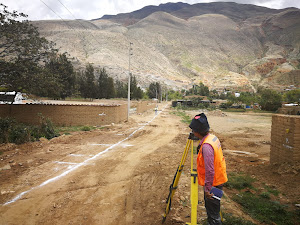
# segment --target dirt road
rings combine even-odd
[[[186,124],[181,123],[179,117],[171,113],[172,109],[168,106],[156,116],[152,110],[140,115],[132,115],[129,122],[107,127],[103,129],[60,136],[49,141],[45,140],[18,146],[12,145],[0,146],[3,153],[0,157],[0,168],[7,168],[0,171],[1,175],[0,184],[1,191],[0,200],[0,225],[25,225],[40,224],[47,225],[86,224],[90,225],[111,224],[160,224],[165,207],[165,200],[176,169],[180,161],[187,139],[189,130]],[[250,167],[259,169],[268,164],[269,145],[270,139],[271,116],[259,117],[255,116],[233,115],[223,116],[210,113],[209,120],[214,131],[219,134],[224,144],[224,150],[241,150],[258,154],[259,160],[250,161],[242,157],[226,153],[229,170],[245,170]],[[189,167],[190,159],[188,158],[176,193],[173,200],[173,206],[165,224],[181,224],[190,220],[189,195],[189,184],[190,180]],[[237,206],[228,199],[224,205],[225,209],[247,218]],[[205,217],[205,210],[201,201],[203,192],[199,188],[200,203],[198,211],[199,220]],[[270,176],[270,182],[277,182]],[[158,109],[162,109],[165,105],[161,105]],[[190,115],[198,113],[192,111]]]
[[[127,123],[113,126],[106,129],[76,134],[71,136],[62,136],[45,142],[19,146],[19,150],[14,149],[5,153],[10,156],[3,160],[11,162],[11,169],[1,171],[2,178],[6,177],[9,179],[1,179],[1,191],[6,194],[1,195],[1,224],[135,224],[155,224],[160,222],[162,211],[161,202],[166,196],[166,192],[171,179],[169,175],[174,173],[174,165],[168,160],[173,157],[172,149],[181,149],[173,144],[178,143],[178,137],[182,132],[176,116],[168,113],[167,108],[155,118],[154,112],[149,112],[141,116],[135,116]],[[168,172],[169,164],[173,170]]]

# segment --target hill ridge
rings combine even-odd
[[[128,74],[128,54],[129,42],[133,42],[133,55],[131,59],[132,72],[137,78],[142,88],[147,88],[150,82],[159,82],[163,85],[175,89],[189,88],[193,83],[203,82],[211,88],[221,88],[228,87],[252,90],[262,85],[280,89],[288,85],[300,85],[300,56],[299,52],[300,38],[300,9],[294,9],[278,10],[249,5],[226,3],[202,3],[197,6],[186,4],[176,6],[176,3],[162,5],[163,10],[148,14],[142,14],[145,9],[150,9],[154,7],[143,7],[134,18],[125,18],[121,24],[118,20],[123,17],[116,17],[112,19],[102,19],[87,21],[81,21],[87,26],[85,30],[74,21],[68,21],[69,25],[75,24],[76,30],[67,29],[67,25],[59,21],[36,21],[32,23],[37,25],[42,35],[48,39],[56,42],[61,51],[68,51],[74,58],[74,62],[77,68],[83,68],[87,62],[93,63],[96,67],[105,67],[112,76],[126,82]],[[82,29],[80,34],[76,29]],[[242,14],[246,15],[241,19]]]

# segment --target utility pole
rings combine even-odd
[[[134,44],[131,42],[130,41],[129,52],[129,64],[128,79],[128,108],[127,121],[129,122],[130,104],[130,75],[131,77],[130,68],[130,59],[132,54],[133,56],[132,52],[132,48],[130,47]]]

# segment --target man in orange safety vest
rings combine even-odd
[[[197,149],[199,150],[197,160],[197,165],[198,181],[199,185],[204,186],[204,197],[206,212],[207,212],[208,222],[209,225],[217,225],[222,224],[220,214],[220,199],[212,193],[212,187],[216,188],[217,192],[222,193],[223,185],[227,180],[226,165],[221,146],[219,139],[214,135],[209,133],[210,127],[206,116],[203,112],[193,118],[189,126],[192,130],[195,136],[201,140],[199,145]]]

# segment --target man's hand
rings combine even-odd
[[[205,197],[208,199],[212,199],[213,193],[210,193],[205,191]]]

